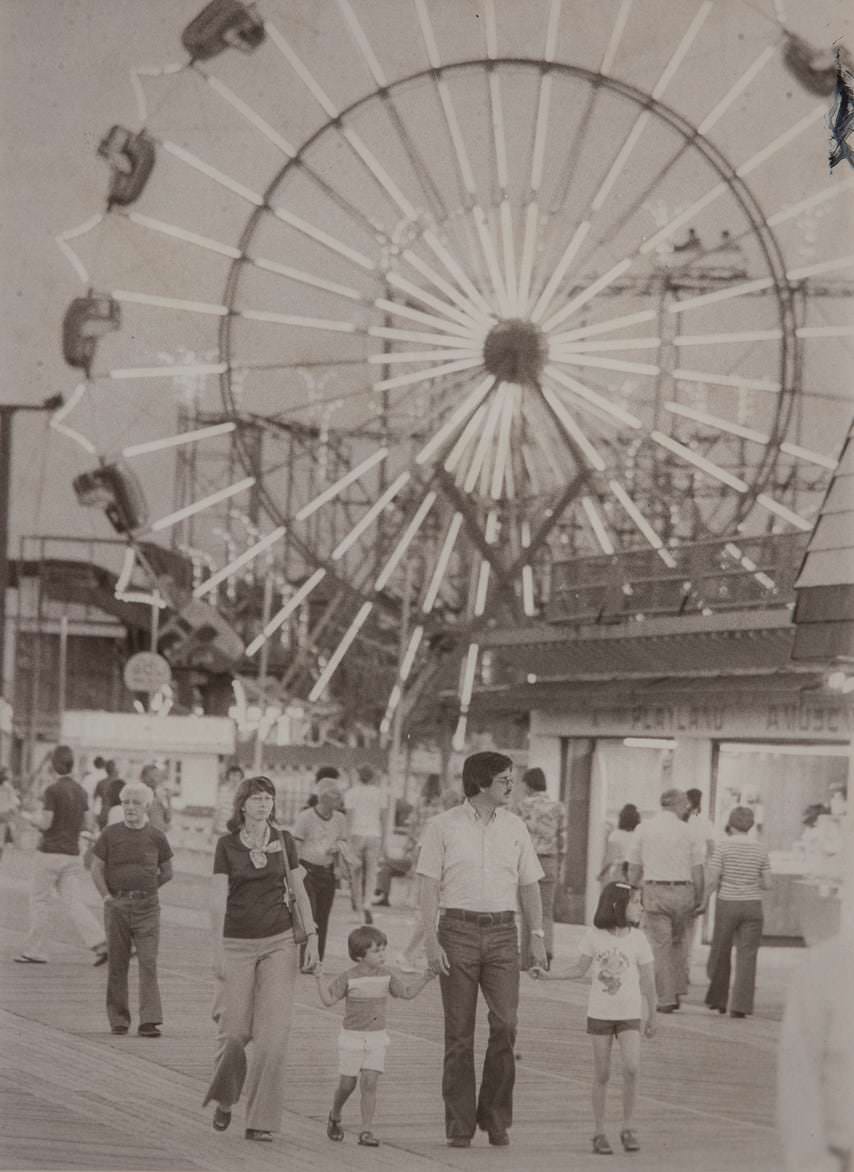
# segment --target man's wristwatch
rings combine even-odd
[[[545,933],[544,929],[531,929],[531,935],[544,939],[545,937]]]

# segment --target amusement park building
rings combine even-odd
[[[854,447],[850,438],[812,535],[767,537],[749,546],[710,542],[685,551],[685,564],[669,574],[658,570],[653,559],[582,559],[554,565],[547,625],[493,631],[488,638],[494,682],[476,693],[476,713],[489,721],[525,709],[530,715],[529,763],[544,768],[552,794],[567,804],[568,851],[558,899],[559,915],[572,922],[588,921],[595,905],[605,837],[625,802],[635,802],[644,818],[657,810],[660,791],[672,785],[702,790],[704,811],[722,833],[729,811],[738,803],[753,806],[758,832],[770,849],[775,885],[767,897],[765,931],[771,937],[797,937],[804,933],[803,901],[819,890],[832,901],[841,869],[841,842],[853,832],[845,810],[854,716],[854,689],[850,672],[854,647]],[[805,811],[820,805],[826,842],[805,833]],[[777,586],[772,600],[758,605],[757,574],[770,576]]]

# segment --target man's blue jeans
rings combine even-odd
[[[445,1023],[445,1049],[442,1091],[445,1104],[446,1134],[448,1138],[473,1136],[477,1126],[491,1133],[500,1133],[512,1124],[512,1100],[515,1077],[514,1047],[516,1034],[520,971],[517,933],[515,921],[482,927],[478,923],[442,916],[437,935],[449,961],[450,973],[440,977]],[[476,1099],[474,1060],[474,1036],[479,988],[483,993],[488,1009],[489,1035],[479,1094]]]

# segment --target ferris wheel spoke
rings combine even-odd
[[[467,324],[463,325],[451,320],[421,311],[404,304],[383,298],[377,298],[373,303],[375,307],[395,316],[401,317],[428,325],[447,334],[455,335],[462,339],[468,340],[477,345],[482,345],[486,332],[484,328]]]
[[[783,208],[769,217],[767,222],[770,227],[777,227],[813,208],[832,200],[854,188],[854,176],[846,179],[835,180],[825,188],[804,199]]]
[[[617,280],[631,267],[634,258],[628,257],[620,261],[604,274],[580,292],[543,323],[543,331],[550,332],[559,324],[574,314],[581,308]]]
[[[670,568],[675,568],[676,562],[672,555],[666,548],[661,538],[625,489],[616,479],[610,479],[608,485],[610,490],[630,519],[647,542]]]
[[[554,346],[555,352],[570,355],[584,353],[611,352],[626,350],[655,349],[659,348],[661,344],[661,338],[657,336],[645,336],[633,338],[625,338],[609,341],[575,341]]]
[[[181,432],[154,440],[130,445],[122,449],[122,455],[126,458],[131,458],[181,446],[193,444],[234,432],[238,426],[235,421],[229,421],[201,428]]]
[[[259,113],[219,79],[202,68],[198,62],[193,62],[192,67],[195,72],[204,79],[207,85],[262,134],[284,157],[291,159],[296,155],[297,149],[275,130]]]
[[[331,555],[333,561],[339,560],[357,541],[401,491],[411,478],[410,471],[404,471],[384,490],[345,537],[333,548]]]
[[[150,525],[150,531],[155,532],[161,532],[172,527],[185,518],[192,516],[230,498],[248,490],[256,483],[256,478],[251,476],[243,479],[162,517]]]
[[[728,333],[691,335],[677,335],[673,340],[673,345],[680,348],[701,345],[729,345],[735,343],[742,343],[766,341],[780,341],[783,336],[783,331],[779,329],[772,330],[746,331]]]
[[[426,463],[450,438],[454,433],[480,404],[496,383],[492,376],[488,376],[476,385],[466,398],[439,428],[432,437],[421,449],[416,456],[416,463],[420,465]]]
[[[269,209],[272,215],[301,234],[313,240],[329,250],[350,261],[360,268],[369,272],[375,272],[376,264],[362,253],[306,221],[280,205],[270,204]]]
[[[374,591],[380,591],[385,587],[425,520],[437,499],[436,491],[430,491],[423,498],[400,539],[392,551],[374,584]]]
[[[611,332],[633,325],[644,323],[656,319],[658,315],[654,309],[631,314],[618,316],[601,322],[551,336],[549,340],[550,345],[555,347]]]
[[[442,376],[479,367],[482,360],[479,354],[469,358],[460,359],[421,371],[413,372],[378,381],[373,384],[373,389],[378,391],[396,388],[433,380]]]
[[[481,351],[473,348],[450,348],[431,351],[400,352],[396,351],[376,353],[368,356],[367,361],[373,365],[386,365],[406,363],[424,363],[450,359],[458,359],[476,357],[480,361]]]
[[[389,326],[370,326],[365,332],[369,337],[387,339],[391,341],[421,343],[446,348],[456,347],[461,349],[461,339],[459,335],[405,330]]]
[[[648,436],[653,442],[669,451],[684,461],[693,465],[707,476],[712,478],[741,494],[748,491],[749,486],[742,478],[735,476],[690,448],[669,436],[654,429]]]
[[[460,472],[463,490],[466,494],[471,494],[485,465],[487,453],[493,441],[503,405],[506,387],[500,383],[494,393],[469,466],[464,475]]]
[[[480,434],[480,428],[487,416],[487,404],[481,404],[471,417],[451,449],[444,461],[443,466],[447,472],[452,473],[462,459],[476,434]]]
[[[219,569],[196,587],[193,592],[194,597],[200,598],[212,592],[222,583],[230,579],[241,569],[252,562],[262,553],[270,549],[286,535],[286,526],[279,526],[246,549],[241,554]]]
[[[543,398],[551,410],[565,436],[570,447],[575,452],[579,452],[585,459],[579,466],[586,464],[598,471],[604,471],[606,467],[606,462],[558,396],[545,384],[540,388]]]
[[[226,305],[172,298],[156,294],[149,294],[138,291],[122,290],[113,290],[111,295],[114,300],[125,303],[137,304],[143,306],[171,309],[184,312],[190,312],[203,315],[225,317],[230,312]]]
[[[574,378],[551,365],[547,365],[544,372],[553,380],[581,400],[593,405],[614,419],[636,430],[642,426],[640,419],[632,413],[627,411]]]
[[[581,506],[600,549],[605,555],[612,556],[616,553],[616,549],[609,535],[603,519],[591,497],[586,495],[581,498]]]
[[[756,498],[756,504],[794,527],[806,532],[812,530],[815,522],[805,518],[765,493],[760,493]]]
[[[257,637],[247,646],[245,654],[250,659],[263,645],[287,620],[298,608],[326,575],[326,570],[322,567],[315,570],[309,577],[264,627]]]
[[[366,602],[362,606],[327,662],[316,682],[309,693],[309,702],[314,702],[320,699],[343,658],[373,609],[373,602]]]
[[[585,368],[594,368],[655,377],[660,374],[660,368],[657,364],[638,363],[614,359],[599,358],[593,355],[583,356],[571,352],[559,351],[552,356],[552,361],[567,365]]]
[[[672,378],[678,382],[707,383],[744,389],[779,394],[782,388],[778,381],[754,378],[709,371],[699,371],[681,368],[677,368],[672,371]]]
[[[385,447],[380,447],[353,467],[341,477],[304,505],[296,514],[296,520],[300,521],[304,520],[325,504],[334,499],[346,488],[364,475],[368,471],[384,461],[389,456],[389,449]]]
[[[448,301],[444,301],[393,271],[389,271],[386,275],[386,280],[391,287],[407,294],[438,312],[441,317],[449,319],[464,327],[469,331],[488,328],[490,319],[483,316],[475,316],[471,310],[467,312],[460,309]]]
[[[495,314],[483,300],[475,288],[475,298],[468,293],[463,293],[439,274],[410,248],[402,252],[402,258],[425,277],[459,307],[466,316],[478,322],[483,321],[487,322],[495,319]]]
[[[228,371],[228,363],[204,363],[169,366],[118,368],[112,368],[105,372],[96,372],[92,381],[120,381],[144,379],[195,377],[200,378],[218,376]]]
[[[491,306],[432,229],[423,232],[423,239],[466,295],[470,303],[478,310],[489,317],[494,317],[495,313]]]
[[[428,614],[433,610],[448,567],[449,561],[460,532],[463,522],[462,512],[454,511],[445,534],[440,551],[421,606],[422,613]]]
[[[798,338],[833,338],[854,337],[854,325],[838,326],[820,326],[800,327],[795,331]]]
[[[512,430],[515,407],[516,387],[508,383],[499,426],[495,460],[490,490],[490,494],[495,501],[502,497],[502,484],[504,484],[507,499],[513,499],[515,492],[512,465]]]
[[[356,324],[352,321],[308,317],[265,310],[246,309],[240,308],[232,311],[234,316],[248,320],[271,324],[279,324],[331,332],[351,334],[356,334],[365,332]]]

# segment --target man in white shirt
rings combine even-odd
[[[463,766],[463,788],[467,801],[434,817],[424,832],[416,870],[422,881],[420,902],[428,964],[439,973],[445,1021],[445,1050],[442,1089],[445,1106],[446,1134],[449,1147],[468,1147],[477,1127],[487,1131],[490,1145],[508,1145],[515,1071],[515,1050],[520,964],[515,915],[517,899],[521,902],[525,930],[529,931],[532,964],[547,968],[539,881],[544,875],[525,823],[505,808],[514,788],[512,759],[492,751],[469,755]],[[478,989],[482,991],[489,1010],[489,1037],[477,1099],[473,1051]]]
[[[653,950],[659,1012],[670,1013],[679,1008],[680,986],[683,982],[693,935],[694,918],[702,906],[704,887],[704,848],[681,819],[688,809],[688,800],[683,790],[669,789],[661,793],[659,813],[641,823],[633,834],[627,853],[629,883],[637,887],[643,878],[643,926]]]
[[[386,796],[378,784],[374,769],[366,763],[357,769],[357,782],[344,794],[344,803],[347,821],[351,891],[355,911],[366,924],[372,923],[372,915],[366,904],[372,897],[376,886],[379,858],[382,839],[382,816],[386,801]]]

